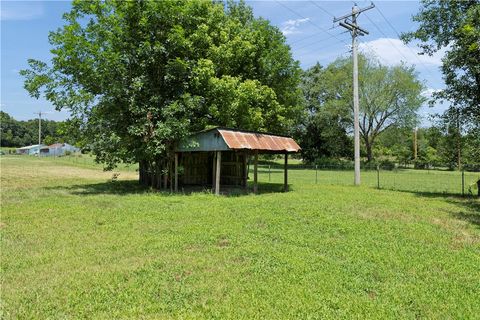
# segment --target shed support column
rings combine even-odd
[[[169,175],[168,168],[168,161],[166,161],[163,163],[164,165],[162,172],[163,171],[164,189],[167,190],[168,186],[168,173]]]
[[[247,188],[248,170],[248,154],[249,153],[245,152],[244,157],[244,163],[243,161],[244,167],[243,166],[244,171],[244,177],[243,186],[244,186],[246,190]]]
[[[287,192],[288,190],[288,153],[285,153],[284,171],[284,192]]]
[[[175,153],[174,162],[174,167],[175,183],[175,192],[178,192],[178,153]]]
[[[221,151],[217,151],[216,154],[216,165],[215,184],[215,194],[218,195],[220,194],[220,186],[221,162]]]
[[[253,190],[255,194],[258,192],[258,176],[257,172],[258,164],[258,151],[256,150],[254,154],[254,185]]]
[[[214,192],[215,192],[215,186],[216,178],[215,180],[216,172],[216,153],[217,152],[213,151],[213,157],[212,165],[213,163],[212,174],[212,187],[211,191]]]

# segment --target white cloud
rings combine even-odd
[[[419,51],[418,48],[405,45],[401,40],[393,38],[380,38],[375,40],[359,44],[359,49],[364,52],[375,54],[383,64],[392,65],[396,65],[403,61],[409,64],[413,64],[417,65],[421,64],[427,67],[437,67],[443,64],[441,60],[445,53],[446,49],[443,49],[431,56],[425,55],[418,55]]]
[[[299,26],[309,21],[311,19],[309,18],[301,18],[303,19],[289,20],[288,20],[282,23],[281,32],[285,35],[296,34],[301,32],[298,29]]]
[[[426,89],[421,93],[424,97],[429,98],[431,98],[434,93],[439,92],[442,90],[440,89],[428,88]]]
[[[30,1],[0,1],[1,9],[0,19],[3,21],[12,20],[31,20],[39,17],[44,14],[44,7],[42,3]]]

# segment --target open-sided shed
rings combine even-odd
[[[284,191],[288,190],[288,154],[298,152],[301,147],[290,137],[266,133],[218,127],[194,134],[180,143],[176,148],[174,172],[175,176],[175,190],[178,190],[179,183],[183,185],[211,185],[216,194],[220,194],[220,185],[247,187],[248,167],[248,158],[252,156],[254,160],[254,193],[258,190],[258,154],[284,154],[285,159],[284,176]],[[184,168],[179,182],[178,167]]]

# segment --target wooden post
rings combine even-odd
[[[220,183],[221,165],[221,151],[217,151],[216,161],[216,165],[215,184],[215,194],[218,195],[220,194]]]
[[[248,183],[247,184],[248,175],[248,156],[247,152],[245,152],[244,157],[244,179],[243,184],[246,190]]]
[[[284,192],[287,192],[288,190],[288,153],[285,153],[284,170]]]
[[[178,153],[175,153],[174,162],[174,167],[175,183],[175,192],[178,192]]]
[[[156,187],[159,191],[162,187],[162,180],[161,182],[162,176],[162,167],[161,165],[157,160],[156,164],[156,168],[155,166],[156,173],[154,178],[152,179],[155,179]]]
[[[254,157],[254,186],[253,190],[255,194],[258,192],[258,175],[257,171],[258,167],[258,152],[259,151],[255,150]]]
[[[216,178],[215,180],[216,172],[216,153],[217,152],[213,151],[213,161],[212,178],[212,192],[215,192],[215,186]]]
[[[168,187],[168,173],[169,175],[168,168],[168,161],[164,161],[163,164],[164,165],[163,170],[163,182],[164,186],[163,186],[165,191],[167,191]]]
[[[174,164],[172,160],[169,160],[168,163],[169,180],[170,188],[170,193],[173,193],[174,189],[174,185],[173,180],[174,176],[173,171],[174,170],[173,167]]]
[[[377,189],[380,189],[380,165],[377,165]]]

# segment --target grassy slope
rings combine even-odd
[[[84,317],[111,318],[115,317],[136,318],[180,317],[223,318],[336,318],[340,317],[379,318],[475,318],[480,314],[480,207],[479,201],[345,186],[304,184],[294,184],[290,193],[266,193],[258,196],[218,197],[209,194],[175,195],[147,192],[127,180],[136,178],[134,172],[122,172],[118,183],[107,182],[112,174],[50,160],[21,157],[3,157],[1,161],[2,196],[1,251],[3,313],[6,318]]]

